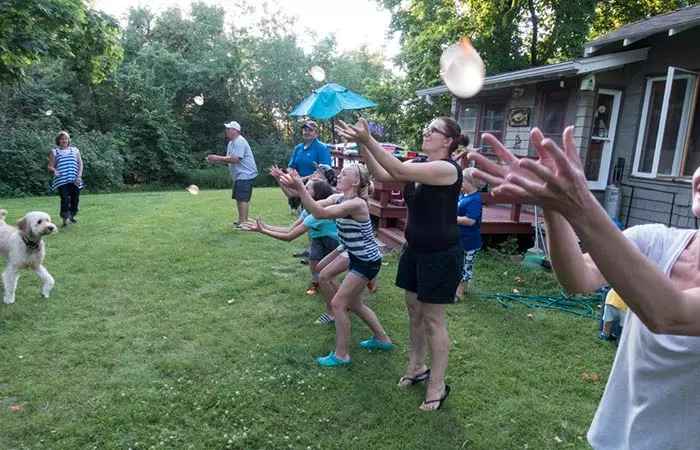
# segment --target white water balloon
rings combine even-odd
[[[185,188],[187,191],[194,195],[198,195],[200,192],[200,191],[199,187],[193,184],[194,185],[190,185]]]
[[[324,69],[318,66],[313,66],[308,72],[311,77],[316,81],[320,82],[325,80],[325,76],[326,76]]]
[[[462,37],[459,44],[453,45],[445,49],[440,58],[440,74],[448,89],[455,95],[462,98],[467,98],[475,95],[480,91],[483,86],[485,75],[485,67],[482,59],[466,37]]]

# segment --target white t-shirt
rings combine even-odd
[[[595,450],[684,450],[700,448],[700,337],[653,334],[630,309],[628,314],[615,360],[600,404],[588,433],[588,441]],[[669,228],[657,224],[632,227],[624,232],[626,237],[666,274],[670,274],[671,269],[696,231]]]

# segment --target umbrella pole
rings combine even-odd
[[[331,120],[332,136],[332,138],[333,142],[331,143],[335,144],[336,142],[336,136],[334,123],[334,119],[332,116]]]

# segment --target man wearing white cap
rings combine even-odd
[[[238,220],[234,221],[234,226],[238,228],[248,220],[248,205],[252,195],[253,186],[258,173],[254,157],[250,147],[247,141],[241,134],[241,127],[238,122],[232,121],[224,124],[226,131],[226,135],[229,140],[226,156],[222,156],[211,154],[206,157],[206,160],[211,163],[228,164],[230,171],[233,184],[232,198],[236,200],[238,213]]]

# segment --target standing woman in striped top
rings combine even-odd
[[[392,342],[373,311],[363,302],[363,292],[369,281],[376,277],[381,267],[382,257],[373,235],[372,223],[369,215],[368,200],[373,188],[366,166],[360,164],[346,165],[340,172],[337,183],[337,189],[342,193],[333,195],[322,201],[314,201],[304,187],[300,177],[289,174],[283,174],[279,181],[299,196],[305,209],[317,219],[335,219],[341,244],[349,254],[350,261],[348,273],[330,302],[335,320],[336,334],[336,348],[327,356],[316,359],[319,365],[329,367],[348,365],[351,361],[349,349],[351,325],[347,310],[354,313],[375,333],[371,338],[360,343],[361,347],[368,350],[388,350],[392,348]]]
[[[356,126],[341,122],[335,129],[341,137],[358,142],[362,157],[375,179],[384,182],[404,182],[403,195],[407,205],[406,242],[402,250],[397,271],[396,285],[404,290],[409,319],[410,352],[408,365],[404,374],[398,381],[398,387],[404,388],[429,379],[425,399],[418,409],[432,411],[440,408],[450,392],[450,387],[444,383],[449,354],[450,341],[445,322],[447,305],[454,302],[455,293],[461,278],[463,263],[463,253],[457,221],[458,200],[463,176],[461,166],[450,157],[459,145],[467,145],[467,137],[461,134],[460,125],[450,117],[440,117],[431,122],[423,131],[423,151],[428,157],[401,162],[379,145],[371,136],[367,123],[362,118]],[[431,369],[425,365],[426,347],[430,349]]]
[[[63,220],[63,227],[68,226],[68,219],[72,223],[78,223],[75,217],[79,211],[78,207],[80,194],[80,190],[83,186],[82,177],[83,165],[80,153],[77,148],[70,146],[71,142],[69,133],[62,131],[57,134],[55,141],[58,148],[52,149],[49,155],[48,171],[53,174],[54,178],[51,185],[52,190],[57,189],[59,193],[61,201],[60,206],[60,215]]]

